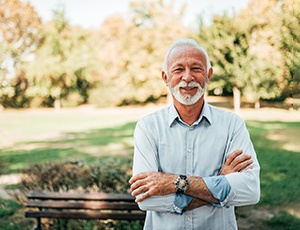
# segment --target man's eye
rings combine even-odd
[[[204,70],[201,68],[193,68],[192,70],[195,72],[200,72]]]
[[[182,71],[184,69],[180,68],[175,69],[173,71],[174,73],[178,73]]]

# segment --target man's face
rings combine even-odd
[[[202,52],[197,49],[190,46],[182,46],[174,49],[171,54],[168,64],[168,78],[166,83],[175,99],[182,104],[187,105],[193,105],[202,97],[205,92],[208,82],[208,77],[206,65],[206,60],[205,56]]]

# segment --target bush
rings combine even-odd
[[[95,192],[118,193],[124,193],[129,192],[129,184],[128,182],[131,176],[131,172],[132,160],[125,158],[104,158],[90,165],[88,165],[81,161],[71,162],[54,163],[34,164],[29,168],[23,171],[24,176],[21,182],[21,194],[24,199],[29,190],[40,191],[58,191]],[[49,219],[47,222],[43,223],[43,229],[63,229],[67,227],[67,229],[127,229],[128,225],[127,221],[121,221],[79,220],[61,220]],[[131,229],[142,229],[142,223],[138,221],[131,224]],[[21,197],[18,197],[21,202]]]
[[[106,158],[108,159],[103,159],[91,165],[88,165],[81,161],[56,163],[33,164],[30,168],[23,170],[23,177],[21,182],[23,187],[23,192],[26,193],[31,190],[38,191],[70,191],[70,190],[82,192],[97,192],[118,193],[129,192],[129,186],[128,181],[131,175],[131,160],[115,158]]]

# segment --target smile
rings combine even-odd
[[[186,91],[188,91],[193,90],[199,88],[197,87],[179,87],[182,89]]]

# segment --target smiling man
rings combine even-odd
[[[144,229],[217,229],[237,229],[234,207],[238,206],[254,204],[258,202],[260,197],[259,164],[248,132],[243,120],[235,114],[219,109],[208,104],[204,98],[204,94],[213,72],[207,53],[197,42],[191,39],[180,39],[172,44],[166,54],[163,65],[162,78],[168,87],[173,97],[173,104],[143,118],[137,123],[134,134],[134,153],[133,176],[130,180],[132,195],[135,196],[140,208],[147,211]]]

